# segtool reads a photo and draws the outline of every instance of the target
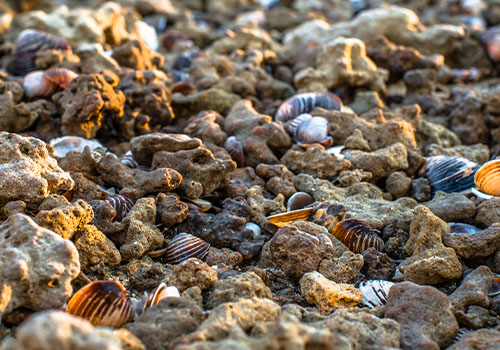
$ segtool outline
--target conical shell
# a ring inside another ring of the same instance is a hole
[[[474,177],[474,181],[478,189],[483,192],[490,195],[495,196],[500,196],[500,159],[496,159],[486,163],[480,168],[476,172]]]
[[[113,194],[115,195],[108,196],[105,200],[105,202],[109,203],[113,208],[116,212],[116,215],[113,220],[116,221],[120,221],[126,216],[133,206],[134,204],[130,199],[126,197],[119,194]]]
[[[336,224],[332,232],[333,235],[343,243],[353,252],[358,254],[364,252],[367,248],[373,247],[382,252],[384,248],[384,242],[372,229],[368,224],[363,221],[354,219],[350,219],[348,220],[344,220]]]
[[[284,123],[296,117],[301,114],[310,113],[314,108],[319,107],[329,110],[340,110],[342,106],[342,102],[338,96],[332,93],[326,92],[313,92],[311,93],[305,93],[296,95],[284,101],[277,111],[275,117],[275,121],[280,121]]]
[[[359,288],[363,295],[361,303],[365,306],[372,308],[382,305],[386,304],[388,294],[390,289],[394,284],[393,282],[382,280],[369,280],[360,283]]]
[[[206,255],[210,247],[210,244],[199,238],[188,233],[180,233],[173,238],[168,244],[166,253],[165,257],[168,263],[175,264],[179,263],[190,258],[194,258],[203,259]]]
[[[68,303],[67,312],[73,315],[81,317],[86,319],[96,326],[106,326],[118,328],[133,320],[134,314],[134,308],[127,291],[120,283],[113,281],[96,281],[87,285],[75,293]]]

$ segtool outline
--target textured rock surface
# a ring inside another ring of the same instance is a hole
[[[323,276],[337,283],[352,283],[354,282],[363,266],[364,262],[363,256],[359,254],[355,254],[349,251],[346,251],[338,258],[323,259],[320,264],[318,270]]]
[[[492,329],[481,329],[476,331],[466,334],[459,339],[459,341],[448,348],[450,350],[482,349],[488,350],[490,349],[494,349],[500,346],[500,331]]]
[[[493,198],[486,200],[480,204],[477,208],[475,219],[478,222],[484,225],[489,226],[495,223],[500,223],[500,198],[494,196]]]
[[[34,311],[61,307],[70,298],[72,291],[71,281],[79,274],[80,264],[78,260],[78,253],[72,242],[63,239],[52,231],[40,227],[30,218],[22,214],[16,214],[9,217],[0,227],[0,314],[6,313],[23,306]]]
[[[446,222],[454,222],[467,219],[474,217],[476,210],[476,204],[460,193],[455,193],[447,194],[443,192],[437,192],[434,196],[432,200],[424,203],[433,213]]]
[[[497,223],[482,231],[472,234],[454,234],[446,232],[442,237],[445,245],[454,249],[458,255],[464,258],[472,258],[489,256],[499,249],[500,249],[500,225]]]
[[[491,288],[492,282],[494,275],[488,267],[484,266],[480,266],[466,276],[458,288],[451,294],[449,296],[454,312],[457,313],[464,312],[467,306],[472,305],[476,305],[488,308],[490,302],[488,295]]]
[[[180,293],[191,287],[196,286],[203,290],[210,288],[217,280],[217,272],[201,260],[194,258],[190,258],[177,265],[172,269],[172,273],[168,284],[177,287]]]

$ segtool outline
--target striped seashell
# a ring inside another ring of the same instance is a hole
[[[304,121],[312,118],[312,115],[308,113],[303,113],[294,118],[287,122],[285,127],[288,133],[293,136],[298,126]]]
[[[326,92],[314,92],[310,93],[305,93],[296,95],[284,101],[278,109],[275,116],[275,121],[280,121],[284,123],[302,114],[311,112],[314,108],[319,107],[330,110],[340,110],[342,106],[342,102],[338,96],[332,93]]]
[[[324,142],[326,148],[330,147],[333,143],[333,139],[327,135],[328,133],[330,125],[327,119],[320,117],[312,117],[305,120],[298,125],[295,130],[294,137],[295,141],[299,144],[311,144],[318,143],[323,144]]]
[[[130,150],[125,153],[121,160],[121,163],[132,169],[138,168],[139,166],[139,164],[135,160],[131,151]]]
[[[142,312],[151,307],[155,306],[161,300],[167,297],[180,297],[178,289],[174,286],[167,287],[167,286],[163,281],[159,286],[152,291],[146,298],[144,304],[142,308]]]
[[[190,68],[193,61],[194,60],[200,56],[200,52],[199,49],[195,48],[190,50],[189,50],[180,54],[174,62],[172,68],[174,70],[179,71],[188,72]]]
[[[482,165],[476,172],[474,178],[475,185],[477,186],[478,190],[486,194],[494,196],[500,196],[500,159],[496,159],[488,162]]]
[[[130,199],[122,195],[118,194],[108,196],[105,200],[105,202],[109,203],[113,208],[116,212],[116,216],[114,217],[113,221],[120,221],[126,216],[133,206],[134,204]]]
[[[363,295],[361,303],[365,306],[372,308],[386,304],[388,294],[390,289],[395,283],[389,281],[381,280],[368,280],[360,283],[359,288]]]
[[[490,59],[495,62],[500,62],[500,26],[496,25],[498,26],[491,27],[481,35],[481,40],[486,49],[487,52]]]
[[[197,91],[197,90],[195,86],[189,83],[183,82],[179,82],[175,84],[174,85],[171,90],[172,93],[179,93],[185,96],[194,95]]]
[[[231,136],[226,139],[226,141],[224,147],[226,151],[230,154],[232,159],[236,162],[238,167],[243,167],[245,158],[244,157],[244,153],[243,146],[241,142],[237,140],[235,136]]]
[[[493,278],[492,285],[488,294],[489,297],[492,297],[500,295],[500,275],[498,274]]]
[[[481,229],[476,227],[472,225],[461,223],[451,223],[451,222],[447,224],[450,228],[450,233],[453,234],[471,234],[476,233],[482,231]]]
[[[438,191],[442,191],[447,193],[460,192],[468,190],[474,186],[474,174],[479,167],[480,166],[476,163],[463,158],[450,156],[435,156],[427,158],[426,163],[419,172],[420,176],[424,176],[428,179],[433,194]]]
[[[474,330],[466,328],[459,328],[458,332],[452,343],[451,342],[450,346],[455,344],[455,343],[459,342],[462,337],[470,333],[474,332]]]
[[[307,206],[311,204],[315,201],[313,197],[307,193],[305,192],[297,192],[290,196],[290,197],[287,202],[287,211],[292,211],[305,208]]]
[[[9,68],[12,74],[18,76],[23,76],[31,72],[36,70],[35,60],[37,52],[47,50],[56,50],[71,51],[71,47],[65,39],[36,30],[28,29],[21,32],[16,42],[13,58]]]
[[[384,251],[384,242],[373,230],[368,224],[363,221],[355,219],[339,221],[332,230],[332,234],[343,243],[353,252],[358,254],[364,252],[367,248],[373,247],[380,251]]]
[[[119,282],[113,281],[95,281],[83,287],[69,300],[68,304],[67,313],[84,318],[91,322],[95,326],[105,326],[118,328],[133,320],[134,314],[134,307],[126,289]]]
[[[42,97],[49,97],[59,90],[62,90],[68,87],[70,82],[78,76],[76,73],[64,68],[57,68],[53,69],[50,69],[44,72],[40,71],[35,71],[26,75],[23,81],[23,87],[25,91],[25,95],[29,98]]]
[[[188,233],[183,232],[176,235],[168,244],[166,253],[165,257],[167,262],[171,264],[176,264],[181,262],[190,258],[194,258],[203,259],[207,254],[210,247],[210,244],[199,238],[195,236]]]
[[[309,220],[313,212],[313,208],[305,208],[303,209],[295,210],[277,214],[265,218],[267,221],[280,228],[288,225],[298,220]]]

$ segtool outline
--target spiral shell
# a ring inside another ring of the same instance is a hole
[[[296,95],[283,102],[277,111],[275,116],[275,120],[280,121],[284,123],[292,119],[301,114],[310,113],[314,108],[319,107],[329,110],[340,110],[342,106],[342,102],[338,96],[332,93],[315,92],[311,93],[305,93]]]
[[[500,159],[496,159],[486,163],[477,170],[474,177],[474,181],[477,187],[480,191],[489,195],[496,196],[500,196]]]
[[[232,159],[236,162],[238,167],[243,167],[244,163],[244,153],[243,146],[241,142],[237,140],[235,136],[231,136],[226,139],[226,141],[224,147],[229,154],[230,154]]]
[[[313,117],[306,120],[299,124],[295,130],[294,137],[295,141],[299,144],[309,144],[318,143],[322,144],[325,143],[325,147],[330,147],[333,143],[332,138],[328,136],[329,127],[330,127],[328,120],[322,117]]]
[[[315,201],[313,197],[307,193],[305,192],[297,192],[290,196],[290,197],[287,202],[287,211],[291,211],[301,209],[311,204]]]
[[[151,307],[155,306],[161,300],[167,297],[181,297],[177,288],[173,286],[169,287],[162,281],[159,286],[152,291],[146,298],[144,304],[142,308],[142,312]]]
[[[68,303],[67,313],[84,318],[91,322],[95,326],[106,326],[118,328],[133,320],[134,314],[134,307],[125,288],[119,283],[115,281],[95,281],[85,286],[72,296]]]
[[[382,252],[384,248],[384,242],[373,230],[368,224],[363,221],[354,219],[339,221],[333,229],[332,234],[349,248],[353,252],[358,254],[364,252],[367,248],[373,247]]]
[[[369,280],[360,283],[359,288],[363,295],[361,303],[365,306],[372,308],[382,305],[386,304],[388,294],[390,289],[394,284],[393,282],[382,280]]]
[[[495,26],[490,28],[482,34],[481,39],[491,60],[495,62],[500,62],[500,26]]]
[[[54,50],[58,50],[71,51],[71,47],[65,39],[36,30],[26,29],[20,33],[15,45],[15,49],[13,59],[10,65],[10,70],[13,75],[22,76],[36,70],[35,60],[37,52],[51,49]]]
[[[116,212],[116,216],[114,217],[113,221],[120,221],[126,216],[133,206],[134,204],[130,199],[122,195],[118,194],[114,194],[109,196],[105,199],[105,202],[109,203],[113,208]]]
[[[184,232],[176,235],[168,244],[165,257],[167,262],[171,264],[176,264],[181,262],[190,258],[194,258],[203,259],[207,254],[210,247],[210,244],[199,238],[193,235]]]
[[[49,97],[59,90],[67,88],[71,81],[79,75],[65,68],[56,68],[54,69],[50,69],[44,72],[40,71],[35,71],[26,75],[23,81],[23,87],[25,91],[25,95],[29,98],[40,97]]]
[[[448,193],[459,192],[469,190],[474,184],[474,174],[479,167],[479,165],[464,158],[448,156],[436,156],[427,158],[427,162],[419,172],[420,176],[424,176],[428,179],[433,194],[438,191],[442,191]]]

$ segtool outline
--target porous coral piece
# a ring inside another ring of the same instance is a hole
[[[160,68],[164,63],[164,57],[160,54],[151,50],[140,40],[132,40],[114,50],[113,51],[112,58],[116,60],[120,66],[132,68],[136,70],[148,70]]]
[[[152,165],[152,169],[165,168],[170,168],[179,172],[182,176],[182,181],[178,189],[189,198],[194,199],[207,196],[217,189],[224,187],[228,182],[229,173],[236,169],[236,163],[231,160],[223,160],[215,159],[211,151],[203,147],[199,147],[191,150],[183,150],[175,152],[161,151],[156,152],[153,156]]]
[[[363,295],[361,291],[353,286],[348,284],[338,284],[324,277],[321,273],[315,271],[306,273],[300,280],[301,294],[305,296],[308,302],[315,305],[323,312],[329,313],[336,308],[343,306],[354,306],[360,303]]]
[[[211,88],[207,90],[203,90],[191,95],[184,96],[180,94],[174,94],[172,105],[175,115],[179,118],[192,116],[203,111],[210,110],[225,114],[231,107],[241,99],[239,95],[215,88]]]
[[[289,169],[298,174],[301,173],[308,174],[321,179],[334,177],[342,171],[349,169],[351,165],[350,161],[336,157],[336,155],[326,152],[324,147],[318,144],[314,144],[304,149],[299,146],[295,145],[285,153],[281,159],[281,162],[286,165]]]
[[[444,232],[442,238],[445,245],[454,249],[458,255],[466,259],[484,257],[494,254],[500,247],[500,224],[496,223],[484,230],[474,233],[462,233],[456,234],[448,232]]]
[[[432,200],[424,203],[433,213],[446,222],[458,222],[464,220],[473,218],[476,212],[476,207],[473,201],[469,200],[465,195],[458,193],[446,193],[439,191],[434,196]]]
[[[120,193],[132,199],[138,198],[150,193],[167,192],[175,189],[181,184],[182,176],[176,170],[165,168],[158,168],[152,171],[147,171],[136,168],[134,169],[129,168],[113,155],[108,154],[101,159],[97,166],[97,169],[104,181],[112,185],[121,187],[122,189]]]
[[[353,170],[349,170],[341,171],[338,175],[336,181],[343,187],[348,187],[354,184],[362,182],[367,182],[371,180],[373,176],[371,172],[360,170],[362,169],[355,169]]]
[[[185,202],[180,201],[178,195],[174,194],[169,194],[159,193],[156,198],[157,216],[162,224],[167,227],[171,227],[175,224],[181,223],[188,215],[188,206]]]
[[[264,164],[260,164],[256,167],[256,171],[258,175],[266,179],[267,179],[266,188],[268,190],[275,195],[282,194],[286,197],[289,197],[296,192],[296,191],[293,185],[294,178],[294,174],[284,165],[280,164],[272,165]]]
[[[172,269],[172,273],[167,284],[177,287],[180,293],[191,287],[196,286],[203,290],[211,288],[213,284],[217,282],[218,279],[217,272],[206,263],[196,258],[190,258],[177,265]]]
[[[10,312],[17,308],[23,307],[35,311],[62,307],[72,294],[71,281],[80,273],[80,267],[78,253],[72,242],[63,239],[53,232],[37,225],[32,219],[22,214],[16,214],[9,217],[0,227],[0,315]]]
[[[412,255],[399,265],[398,269],[404,273],[405,279],[420,284],[437,284],[447,279],[452,279],[459,278],[462,273],[462,267],[454,250],[443,245],[442,236],[450,230],[449,226],[443,221],[436,216],[426,207],[421,205],[414,209],[414,217],[411,224],[410,231],[410,236],[405,248],[407,253]]]
[[[391,280],[394,275],[396,270],[396,266],[393,260],[385,253],[381,252],[374,248],[367,248],[362,254],[364,261],[364,265],[361,271],[367,279],[374,279]]]
[[[58,165],[56,160],[50,156],[45,143],[37,139],[29,137],[23,137],[19,135],[2,132],[0,134],[0,162],[2,166],[0,170],[0,206],[4,206],[7,202],[15,200],[23,200],[29,206],[36,206],[42,202],[49,194],[64,194],[72,188],[74,183],[68,173],[63,172]]]
[[[224,118],[218,113],[214,111],[203,111],[193,117],[189,120],[188,124],[183,131],[187,135],[201,139],[206,144],[211,143],[222,146],[227,138],[227,134],[223,131],[222,127],[224,123]]]
[[[488,297],[488,294],[491,288],[494,275],[488,267],[483,265],[477,268],[465,277],[459,287],[451,294],[449,296],[456,317],[459,312],[463,314],[469,305],[478,305],[486,308],[490,305],[490,301]]]
[[[76,202],[63,205],[48,209],[41,210],[34,219],[37,224],[56,233],[65,239],[70,239],[76,231],[81,229],[94,218],[92,207],[83,200],[77,200]],[[42,207],[45,202],[40,206]]]
[[[267,287],[259,276],[254,272],[245,272],[245,273],[232,277],[217,281],[213,286],[213,290],[207,301],[207,307],[212,308],[224,303],[237,301],[242,299],[255,297],[272,299],[271,290]]]
[[[260,224],[264,223],[269,213],[274,212],[283,212],[286,210],[284,204],[285,199],[283,195],[279,194],[273,199],[269,199],[265,198],[263,192],[263,188],[259,186],[255,185],[250,188],[246,191],[246,195],[248,204],[251,210],[251,221],[256,223],[260,225]]]
[[[248,100],[242,100],[235,104],[228,115],[225,120],[224,128],[228,134],[233,135],[242,143],[245,155],[245,165],[255,167],[259,164],[277,164],[278,160],[273,151],[280,151],[284,150],[290,146],[291,142],[290,138],[284,129],[282,124],[272,121],[271,117],[266,115],[260,114],[253,108],[252,103]]]
[[[478,205],[475,220],[477,222],[487,226],[490,226],[496,223],[500,223],[500,197],[493,197],[484,201]]]
[[[3,117],[0,120],[0,129],[2,130],[19,133],[28,130],[37,121],[41,119],[51,119],[57,112],[57,108],[51,101],[43,100],[38,100],[31,102],[24,102],[16,101],[15,88],[9,87],[7,88],[11,91],[4,91],[0,96],[0,112]]]
[[[91,44],[83,45],[79,47],[76,53],[80,59],[80,65],[82,74],[89,74],[96,73],[100,72],[104,70],[108,70],[113,72],[118,75],[121,69],[118,63],[113,58],[106,55],[103,48],[101,44],[95,43],[97,44]]]
[[[345,251],[339,258],[334,257],[327,259],[323,259],[320,264],[318,270],[325,278],[337,283],[350,283],[354,282],[362,268],[365,260],[361,254],[355,254],[349,251]]]
[[[354,38],[345,38],[341,37],[332,40],[323,46],[318,54],[315,68],[309,67],[296,73],[294,77],[294,83],[300,91],[312,92],[317,91],[328,91],[343,84],[351,86],[367,86],[372,90],[381,91],[385,91],[385,82],[388,78],[388,74],[387,70],[377,67],[370,58],[366,57],[366,49],[365,44],[361,40]]]
[[[493,329],[481,329],[465,334],[455,343],[448,348],[450,350],[480,349],[487,349],[491,345],[495,346],[500,343],[500,331]]]
[[[71,82],[68,88],[61,92],[54,95],[53,100],[56,104],[62,115],[62,129],[64,134],[80,136],[87,138],[95,137],[97,132],[108,119],[117,119],[122,117],[124,109],[125,97],[120,90],[115,90],[101,74],[91,74],[89,75],[80,75]]]
[[[78,72],[80,65],[80,61],[79,57],[71,52],[71,50],[67,51],[63,50],[47,50],[41,51],[36,53],[35,63],[37,70],[45,70],[53,68],[64,68],[70,70],[74,72]]]
[[[94,327],[86,320],[61,311],[50,310],[38,313],[20,326],[17,330],[15,339],[10,339],[3,344],[1,349],[22,350],[91,350],[95,349],[106,350],[122,350],[119,337],[110,329],[98,327]]]
[[[400,171],[396,171],[391,174],[387,177],[385,189],[390,193],[396,198],[400,198],[408,194],[411,187],[412,181],[404,172]]]

